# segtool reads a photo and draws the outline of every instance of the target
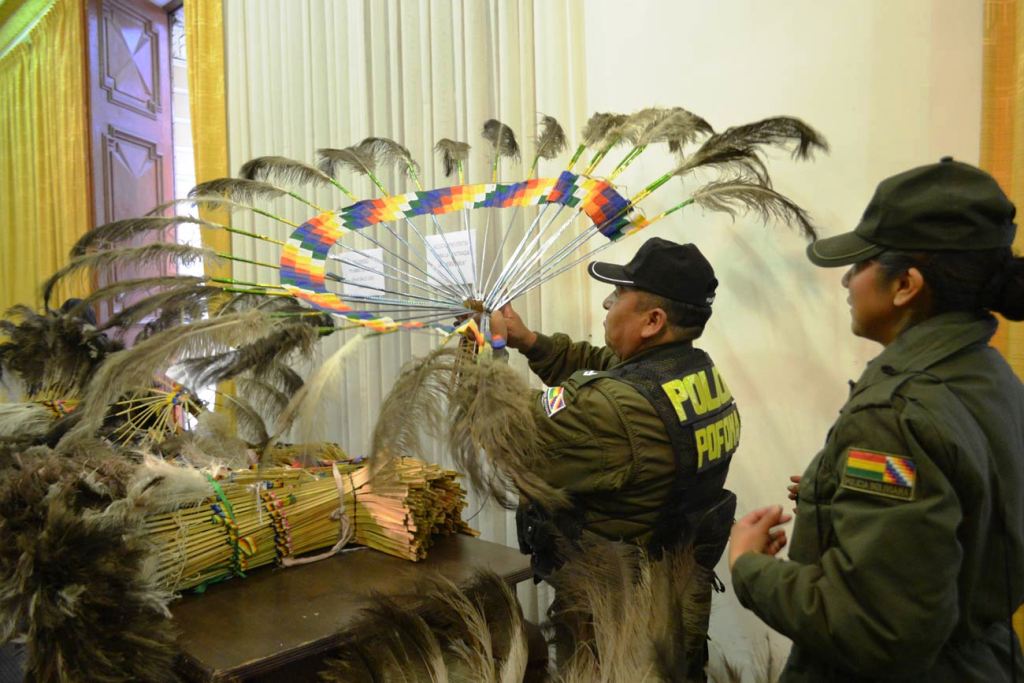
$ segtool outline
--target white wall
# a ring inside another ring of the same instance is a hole
[[[826,135],[833,151],[811,163],[797,163],[780,153],[770,160],[775,186],[809,211],[825,237],[853,228],[879,180],[909,167],[936,161],[946,153],[973,164],[978,162],[980,135],[983,7],[980,0],[719,0],[653,1],[589,0],[586,4],[588,110],[629,112],[650,105],[681,105],[707,118],[718,129],[778,114],[798,115]],[[865,362],[881,349],[850,335],[846,293],[839,284],[843,269],[816,269],[804,257],[805,242],[785,226],[765,226],[753,217],[738,220],[690,208],[602,253],[602,260],[626,261],[648,235],[696,243],[714,264],[721,284],[712,321],[700,345],[712,354],[733,389],[743,416],[742,445],[734,460],[729,485],[739,496],[739,514],[765,504],[784,503],[787,475],[800,472],[819,447],[847,392],[846,380],[858,376]],[[712,628],[716,644],[734,652],[762,639],[764,630],[728,593],[716,602]],[[668,156],[644,155],[627,183],[651,179],[668,167]],[[664,197],[652,196],[654,204],[685,196],[676,180]],[[607,287],[593,283],[592,301],[600,301]],[[601,340],[601,316],[594,317],[593,334]],[[783,657],[787,646],[777,643],[775,653]]]

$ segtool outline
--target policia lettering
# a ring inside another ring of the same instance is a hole
[[[719,374],[715,365],[689,374],[679,379],[673,379],[661,385],[673,406],[680,422],[685,424],[691,421],[697,450],[697,471],[701,472],[717,463],[722,457],[729,458],[738,446],[740,434],[740,420],[731,393]],[[711,414],[705,419],[696,419]]]

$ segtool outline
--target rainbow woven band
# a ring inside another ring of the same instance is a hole
[[[424,323],[414,321],[398,323],[387,317],[378,317],[367,311],[355,311],[336,294],[325,289],[326,258],[345,230],[358,230],[380,223],[427,214],[441,215],[465,209],[514,207],[556,203],[576,208],[585,213],[606,237],[615,240],[630,223],[628,216],[629,203],[605,181],[582,176],[565,171],[557,178],[539,178],[511,184],[482,184],[455,186],[361,201],[335,212],[327,212],[314,217],[297,228],[289,238],[280,258],[280,283],[289,293],[307,302],[315,308],[341,316],[379,332],[427,327]],[[428,326],[451,332],[451,325],[432,324]]]

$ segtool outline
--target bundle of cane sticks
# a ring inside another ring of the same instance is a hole
[[[157,581],[163,588],[175,592],[235,577],[244,577],[247,570],[267,564],[291,565],[312,551],[354,543],[412,561],[424,559],[435,535],[461,533],[477,535],[460,517],[466,499],[455,472],[412,458],[402,458],[373,473],[367,465],[343,461],[328,467],[306,468],[277,467],[233,472],[219,480],[208,476],[210,494],[201,503],[146,517],[147,534],[158,549]]]

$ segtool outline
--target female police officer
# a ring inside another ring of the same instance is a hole
[[[735,589],[742,604],[794,643],[782,681],[1024,681],[1024,659],[1009,621],[1024,596],[1024,387],[989,342],[997,326],[990,309],[1014,320],[1024,319],[1024,259],[1011,255],[1015,209],[989,174],[946,157],[940,163],[912,169],[881,182],[855,231],[811,244],[807,256],[824,267],[853,265],[842,280],[849,293],[853,333],[883,344],[885,350],[868,364],[818,453],[799,482],[795,527],[788,562],[773,558],[787,542],[779,524],[789,521],[780,506],[756,510],[733,527],[729,557]]]

